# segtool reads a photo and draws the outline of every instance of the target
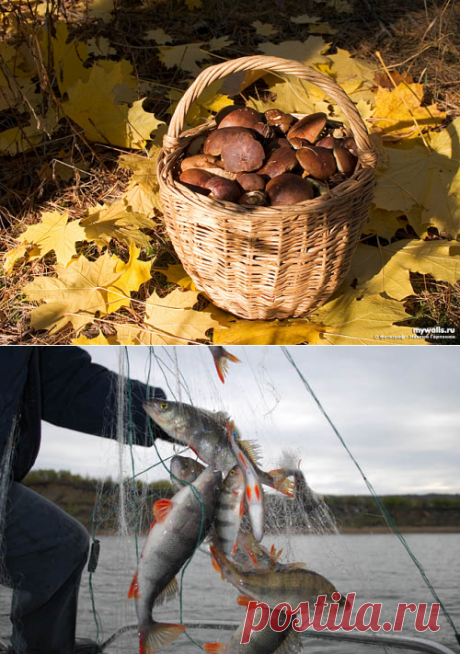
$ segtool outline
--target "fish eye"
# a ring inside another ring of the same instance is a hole
[[[233,468],[230,472],[230,475],[235,475],[235,471],[236,472]]]
[[[166,402],[161,402],[160,404],[160,408],[163,409],[167,409],[168,405],[168,403]]]
[[[189,462],[184,462],[184,467],[187,468],[189,467]]]

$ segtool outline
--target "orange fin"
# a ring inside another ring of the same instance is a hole
[[[139,598],[138,577],[138,572],[137,569],[134,575],[128,592],[127,598],[130,599],[134,598],[137,599]]]
[[[227,644],[217,642],[213,643],[204,643],[203,646],[204,652],[207,654],[225,654],[225,652],[227,652],[227,648],[228,650]]]
[[[234,355],[226,351],[226,358],[230,361],[237,363],[241,362],[241,360]]]
[[[222,574],[221,570],[216,560],[213,557],[212,561],[212,565],[215,570],[219,573]]]
[[[225,383],[225,375],[227,366],[227,362],[221,358],[215,358],[214,361],[217,373],[222,383]]]
[[[294,490],[294,484],[292,480],[288,478],[286,474],[284,469],[277,469],[269,471],[269,475],[273,478],[274,484],[274,488],[278,491],[288,496],[293,498],[295,497]]]
[[[187,626],[181,624],[153,623],[153,625],[139,631],[139,648],[140,654],[153,654],[161,650],[169,644],[173,642],[183,633]]]
[[[154,503],[153,508],[153,512],[156,519],[161,524],[166,518],[169,512],[173,506],[173,501],[166,499],[161,499]]]
[[[241,606],[248,606],[249,602],[254,601],[254,599],[248,596],[243,595],[239,595],[237,599],[237,604]]]

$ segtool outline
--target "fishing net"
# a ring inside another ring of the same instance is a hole
[[[266,530],[262,543],[268,552],[275,551],[282,563],[300,562],[329,579],[344,594],[357,592],[356,606],[369,602],[383,602],[380,622],[393,622],[398,602],[427,602],[429,606],[439,599],[431,583],[450,584],[445,565],[442,579],[436,561],[448,555],[434,537],[420,542],[400,534],[309,382],[296,348],[229,348],[241,361],[229,364],[225,385],[220,383],[208,347],[159,347],[141,348],[119,347],[118,354],[117,416],[107,416],[107,431],[117,438],[117,476],[100,483],[91,522],[92,556],[81,587],[78,626],[79,635],[96,639],[109,654],[138,651],[137,620],[134,600],[126,597],[152,521],[152,505],[162,497],[170,497],[170,462],[175,453],[197,459],[189,448],[153,439],[151,425],[146,419],[146,430],[152,444],[149,449],[134,446],[131,410],[132,378],[143,381],[147,399],[150,387],[162,387],[168,399],[215,412],[224,412],[233,419],[242,437],[258,442],[261,468],[266,471],[283,468],[290,470],[295,492],[290,498],[266,487]],[[188,624],[185,634],[162,651],[182,654],[203,651],[203,642],[228,642],[237,625],[244,620],[246,608],[237,604],[238,592],[214,570],[206,541],[197,547],[178,576],[180,596],[152,610],[156,621]],[[323,466],[320,473],[315,466],[325,448],[340,465],[340,479],[336,479],[337,489],[344,480],[355,479],[358,494],[369,493],[376,502],[374,512],[389,531],[369,537],[358,534],[344,534],[320,491],[333,485]],[[442,627],[438,633],[416,634],[413,618],[406,620],[402,635],[427,637],[456,651],[452,616],[456,617],[457,607],[443,605],[438,622]],[[321,640],[307,633],[301,637],[302,650],[315,654],[326,652],[357,653],[369,650],[369,644]],[[388,643],[375,646],[374,651],[398,652],[399,648]],[[398,582],[398,577],[405,578],[403,589]],[[293,440],[292,432],[301,435]]]

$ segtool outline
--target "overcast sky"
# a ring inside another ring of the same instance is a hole
[[[459,401],[460,349],[454,347],[319,347],[288,347],[296,363],[324,406],[353,454],[378,493],[460,492],[460,405]],[[145,381],[151,364],[150,383],[163,387],[169,399],[180,396],[187,402],[187,391],[197,406],[215,410],[225,410],[231,415],[244,437],[257,439],[261,447],[264,470],[276,468],[287,455],[300,465],[311,487],[317,492],[327,494],[366,493],[367,489],[357,469],[283,353],[280,347],[228,347],[242,362],[230,365],[226,383],[221,385],[214,368],[212,357],[206,347],[155,348],[150,355],[148,347],[128,347],[130,377]],[[158,462],[154,448],[135,447],[133,463],[129,451],[106,439],[73,432],[43,423],[42,447],[34,468],[69,469],[73,472],[94,477],[118,476],[120,467],[128,473],[133,464],[138,473]],[[124,347],[87,347],[94,361],[118,372],[126,357]],[[160,466],[140,476],[148,481],[166,477]],[[163,458],[173,453],[171,445],[163,443],[159,449]],[[179,391],[177,369],[188,387]]]

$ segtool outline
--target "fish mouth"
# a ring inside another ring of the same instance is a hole
[[[143,409],[152,417],[161,415],[162,411],[161,405],[164,404],[163,411],[168,405],[167,401],[162,400],[152,399],[148,400],[142,404]]]

